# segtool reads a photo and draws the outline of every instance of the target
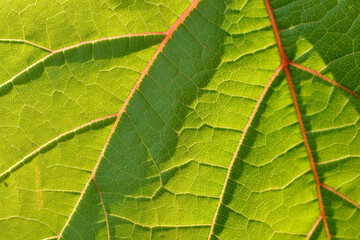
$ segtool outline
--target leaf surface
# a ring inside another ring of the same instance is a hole
[[[0,239],[288,239],[360,239],[360,207],[359,172],[360,154],[359,116],[360,106],[360,54],[360,8],[356,0],[325,1],[317,0],[271,1],[267,0],[121,1],[72,1],[28,1],[24,4],[14,1],[1,2],[0,19],[0,114],[0,227]]]

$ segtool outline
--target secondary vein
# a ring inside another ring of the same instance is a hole
[[[249,129],[258,110],[263,100],[271,85],[277,76],[280,72],[282,70],[283,66],[279,66],[269,81],[266,85],[255,106],[253,111],[243,131],[241,138],[233,156],[232,160],[228,168],[228,170],[220,197],[220,198],[211,226],[210,232],[208,238],[210,240],[213,233],[217,217],[220,210],[221,205],[223,204],[223,200],[228,182],[230,178],[230,174],[235,161],[237,157],[238,153],[247,133],[248,129]]]

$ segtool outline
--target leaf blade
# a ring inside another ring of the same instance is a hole
[[[135,19],[121,17],[132,30],[124,32],[126,38],[117,39],[116,34],[105,34],[105,38],[94,40],[95,32],[79,17],[76,8],[68,8],[75,0],[63,5],[63,10],[49,22],[63,17],[58,34],[29,35],[28,26],[24,26],[23,37],[7,36],[3,38],[16,41],[2,44],[15,50],[3,50],[8,56],[28,48],[23,55],[26,70],[15,76],[22,66],[11,66],[5,75],[14,78],[2,85],[0,113],[4,116],[0,130],[0,146],[5,154],[0,166],[3,171],[0,190],[5,194],[0,203],[0,208],[5,209],[0,218],[6,229],[24,228],[20,234],[13,230],[0,233],[0,237],[19,238],[30,236],[49,239],[88,238],[92,239],[133,238],[231,239],[236,238],[267,239],[308,239],[357,238],[358,200],[358,97],[357,80],[351,81],[357,71],[356,66],[345,78],[343,69],[357,62],[356,49],[339,49],[331,37],[349,34],[354,45],[358,40],[352,33],[356,27],[357,6],[351,1],[329,2],[319,5],[317,0],[297,0],[288,4],[281,1],[264,1],[216,0],[157,2],[148,1],[124,2],[113,8],[99,10],[100,15],[111,9],[116,17],[125,12],[131,13]],[[343,29],[335,35],[330,23],[342,18]],[[323,38],[313,30],[321,25],[328,29]],[[166,7],[176,10],[153,21]],[[68,39],[63,40],[65,26],[69,28]],[[110,29],[105,27],[99,31],[100,37]],[[186,12],[177,20],[169,15],[179,16],[181,10]],[[31,5],[21,18],[35,9]],[[122,33],[123,29],[114,28],[112,33]],[[34,33],[45,25],[33,26]],[[347,17],[338,16],[341,9]],[[139,35],[139,28],[148,31]],[[47,10],[37,23],[43,21]],[[22,6],[12,6],[15,11]],[[121,112],[114,115],[123,104]],[[333,48],[324,47],[328,42]],[[49,9],[58,9],[49,4]],[[99,21],[95,13],[94,22]],[[318,11],[318,16],[310,16]]]

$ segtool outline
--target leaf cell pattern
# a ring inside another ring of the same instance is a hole
[[[360,86],[359,82],[360,8],[357,0],[197,0],[79,1],[37,1],[7,1],[0,4],[0,70],[0,223],[2,227],[0,239],[289,239],[360,239],[360,234],[360,164]]]

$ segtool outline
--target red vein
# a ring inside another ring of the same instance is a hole
[[[265,96],[272,83],[281,70],[282,70],[283,66],[282,65],[277,68],[275,72],[269,81],[266,85],[263,91],[258,99],[253,111],[243,131],[241,138],[233,156],[232,160],[228,168],[227,176],[226,176],[222,191],[221,192],[220,198],[211,226],[210,235],[209,233],[208,239],[210,239],[213,232],[218,213],[219,213],[220,207],[222,203],[227,185],[230,178],[231,170],[232,169],[237,156],[241,146],[244,140],[248,130],[259,108],[261,103]]]
[[[315,223],[308,234],[306,240],[309,240],[319,224],[322,219],[322,216],[319,216]]]
[[[129,103],[132,97],[140,85],[142,81],[147,74],[150,68],[159,54],[162,51],[166,44],[178,27],[185,19],[195,7],[196,7],[200,0],[194,0],[190,5],[185,11],[178,19],[170,28],[166,33],[166,36],[158,48],[141,74],[121,108],[117,114],[116,120],[109,134],[104,146],[94,167],[92,173],[84,187],[79,198],[68,219],[58,236],[58,240],[60,238],[66,227],[69,223],[83,196],[90,183],[91,179],[95,179],[95,174],[100,162],[104,155],[106,149],[109,144],[111,138],[114,133],[118,123],[121,117]]]
[[[277,26],[273,13],[269,0],[264,0],[272,27],[275,35],[276,41],[281,59],[282,64],[284,65],[288,63],[288,60],[283,47],[280,36],[280,32]]]
[[[170,28],[168,32],[167,31],[166,36],[153,56],[150,60],[148,64],[145,68],[141,75],[139,80],[143,78],[148,72],[151,66],[158,55],[162,50],[167,42],[180,24],[182,23],[189,14],[196,6],[200,0],[194,0],[191,4],[179,18]]]
[[[355,206],[356,208],[360,209],[360,205],[354,201],[350,199],[344,195],[332,188],[322,183],[321,182],[321,186],[337,195],[342,198],[344,199]]]
[[[117,116],[117,114],[111,114],[113,115],[106,116],[95,120],[91,120],[91,121],[66,132],[63,133],[52,139],[40,146],[35,149],[35,150],[24,157],[19,161],[11,167],[2,173],[0,175],[0,179],[7,174],[11,173],[13,170],[17,168],[27,160],[30,158],[39,154],[40,150],[59,140],[59,139],[68,135],[76,132],[82,129],[95,123],[97,123],[110,118]]]
[[[357,94],[353,91],[332,80],[321,74],[317,71],[310,69],[304,66],[303,66],[291,61],[289,61],[289,64],[303,70],[313,74],[325,80],[333,85],[342,89],[346,91],[357,98],[359,98],[360,100],[360,95]]]
[[[101,192],[96,181],[94,177],[92,177],[93,180],[97,189],[100,199],[104,213],[105,217],[106,224],[107,230],[108,240],[110,240],[110,236],[109,227],[108,219],[107,215],[108,215],[102,198]]]
[[[281,41],[280,32],[277,26],[273,12],[269,0],[264,0],[265,2],[270,21],[272,25],[279,51],[282,63],[288,82],[293,101],[297,116],[301,131],[304,142],[310,161],[313,174],[315,179],[320,208],[321,216],[323,220],[326,233],[329,240],[331,239],[331,237],[326,219],[326,216],[320,187],[321,183],[318,176],[314,160],[311,151],[307,137],[305,128],[302,119],[301,113],[298,104],[294,87],[290,73],[288,67],[289,61],[286,55]]]

